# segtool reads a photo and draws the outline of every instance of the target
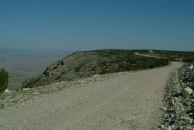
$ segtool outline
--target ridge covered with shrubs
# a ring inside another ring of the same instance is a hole
[[[189,63],[194,63],[194,52],[184,51],[173,51],[157,50],[140,50],[138,51],[137,49],[137,53],[138,52],[142,54],[147,54],[153,56],[162,57],[167,59],[171,61],[179,61]]]
[[[40,76],[24,81],[22,85],[22,88],[30,88],[53,83],[63,81],[70,81],[82,78],[84,78],[97,74],[102,74],[118,72],[127,71],[139,70],[152,68],[167,65],[170,63],[167,59],[159,59],[150,57],[146,57],[135,55],[133,50],[95,50],[93,51],[88,51],[76,52],[52,64],[48,67],[45,70]]]

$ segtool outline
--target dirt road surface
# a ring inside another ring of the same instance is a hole
[[[78,84],[66,89],[52,93],[38,96],[26,102],[22,102],[10,107],[0,110],[0,129],[5,130],[149,130],[153,129],[156,130],[160,122],[162,102],[165,86],[171,72],[182,65],[174,62],[169,66],[141,71],[127,72],[112,74],[107,78],[82,84]]]

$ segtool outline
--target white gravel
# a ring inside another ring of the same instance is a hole
[[[11,107],[0,110],[0,129],[5,130],[146,130],[157,129],[157,127],[160,123],[160,118],[162,115],[162,110],[159,109],[162,107],[162,101],[166,83],[171,72],[182,65],[174,62],[171,65],[164,67],[134,72],[127,72],[109,75],[109,77],[99,80],[86,83],[78,84],[66,89],[52,93],[39,96],[25,102],[21,102]]]

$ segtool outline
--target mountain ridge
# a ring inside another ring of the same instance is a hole
[[[118,72],[135,70],[139,70],[152,68],[166,65],[169,63],[168,60],[164,59],[158,59],[150,57],[145,57],[139,56],[134,54],[135,50],[125,50],[109,49],[105,49],[103,50],[79,51],[71,54],[66,57],[61,59],[47,67],[41,75],[35,78],[33,78],[29,80],[24,81],[23,84],[22,88],[34,87],[42,85],[45,85],[57,82],[64,81],[70,81],[82,78],[84,78],[97,74],[101,74]]]

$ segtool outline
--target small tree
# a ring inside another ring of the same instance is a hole
[[[8,72],[4,69],[0,69],[0,93],[4,92],[8,86],[8,81],[9,77]]]

